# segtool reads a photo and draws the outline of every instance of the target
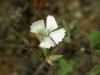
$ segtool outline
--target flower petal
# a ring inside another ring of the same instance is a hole
[[[37,21],[33,23],[32,23],[30,31],[37,34],[41,31],[45,30],[45,25],[43,20],[38,20],[40,21]]]
[[[56,46],[55,45],[55,44],[50,37],[45,37],[43,40],[43,42],[42,40],[39,46],[43,48],[48,48]]]
[[[63,28],[61,29],[59,29],[50,33],[50,37],[53,39],[56,44],[59,44],[57,43],[61,42],[65,35],[65,29]]]
[[[47,30],[52,31],[58,28],[58,26],[54,17],[49,15],[48,14],[46,24],[46,28]]]

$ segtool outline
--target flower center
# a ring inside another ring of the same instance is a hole
[[[38,35],[36,36],[38,36],[40,41],[41,41],[45,38],[43,37],[48,37],[50,33],[50,31],[46,30],[42,30],[40,31],[39,31]]]

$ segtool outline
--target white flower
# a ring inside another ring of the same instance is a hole
[[[40,42],[41,42],[39,46],[43,48],[48,48],[56,46],[59,42],[61,42],[65,35],[65,29],[64,28],[58,29],[57,30],[58,26],[56,22],[54,17],[50,15],[48,15],[47,18],[46,23],[46,27],[43,20],[35,21],[37,22],[32,23],[31,28],[31,30],[30,31],[36,34],[39,38]]]

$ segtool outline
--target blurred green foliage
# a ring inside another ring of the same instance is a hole
[[[90,71],[85,74],[86,75],[100,75],[100,64],[95,66],[90,70]]]
[[[100,50],[95,50],[95,52],[93,54],[96,56],[100,58]]]
[[[73,60],[66,60],[62,58],[62,59],[59,60],[58,65],[58,75],[66,75],[68,73],[73,71],[75,67],[75,61]]]
[[[50,55],[52,56],[48,56],[47,59],[52,61],[56,61],[60,59],[61,57],[62,59],[62,55]]]
[[[91,44],[95,47],[96,46],[100,46],[100,32],[96,31],[92,31],[90,35],[90,40]]]

